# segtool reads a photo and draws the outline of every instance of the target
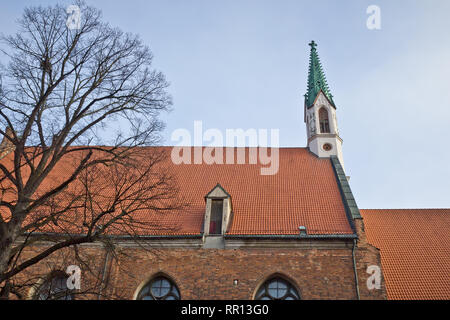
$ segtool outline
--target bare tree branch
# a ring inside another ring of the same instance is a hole
[[[17,282],[16,275],[63,249],[98,240],[116,234],[126,234],[134,236],[143,232],[151,232],[152,223],[142,221],[139,217],[143,214],[157,214],[179,210],[183,205],[177,198],[177,191],[173,177],[165,171],[163,163],[167,155],[157,148],[149,148],[160,140],[159,133],[164,126],[158,118],[160,112],[170,110],[171,98],[166,91],[168,84],[163,74],[152,68],[152,52],[136,35],[125,33],[101,21],[101,13],[80,0],[75,2],[82,11],[80,29],[72,30],[65,25],[68,17],[64,6],[26,8],[18,24],[20,30],[14,35],[0,37],[0,41],[5,45],[3,52],[9,59],[8,67],[0,70],[0,135],[4,137],[0,152],[8,150],[0,161],[0,285],[3,293],[8,292],[20,295],[20,290],[25,284]],[[23,253],[26,248],[44,240],[52,242],[46,249],[35,255],[24,257]]]

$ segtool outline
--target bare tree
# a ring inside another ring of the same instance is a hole
[[[3,152],[0,167],[0,285],[5,296],[11,289],[11,278],[60,249],[104,239],[113,234],[135,234],[150,226],[137,218],[144,212],[164,212],[178,207],[173,179],[164,169],[163,163],[166,155],[157,148],[141,148],[157,144],[163,124],[158,120],[159,113],[170,108],[171,99],[166,90],[168,85],[162,73],[152,69],[152,54],[136,35],[125,33],[102,22],[100,12],[81,1],[77,1],[81,14],[79,28],[67,28],[68,14],[63,6],[27,8],[19,21],[20,31],[14,35],[1,37],[3,52],[11,61],[0,71],[0,135],[4,135]],[[51,243],[46,249],[25,260],[20,255],[28,245],[45,239]]]

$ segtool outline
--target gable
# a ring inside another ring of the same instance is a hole
[[[205,197],[214,198],[227,198],[231,196],[224,190],[222,186],[218,183]]]

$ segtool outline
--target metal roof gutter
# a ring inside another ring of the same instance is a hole
[[[224,235],[225,239],[270,239],[291,240],[314,239],[357,239],[357,234],[321,234],[299,235],[236,235]]]
[[[355,253],[357,240],[355,239],[353,240],[352,255],[353,267],[355,282],[355,287],[357,300],[360,300],[360,295],[359,286],[358,275],[357,271]]]
[[[99,239],[105,238],[118,239],[147,240],[164,239],[195,239],[200,238],[204,235],[200,234],[193,235],[103,235],[99,236]],[[42,235],[53,236],[62,236],[81,237],[87,234],[70,234],[66,233],[42,232],[34,232],[32,233],[26,233],[23,235],[38,236]]]
[[[286,235],[270,235],[272,234],[264,235],[238,234],[226,234],[223,238],[230,239],[268,239],[291,240],[314,239],[356,239],[358,235],[354,234],[328,234]],[[140,235],[136,236],[128,235],[113,235],[101,236],[98,238],[126,239],[131,240],[146,240],[169,239],[197,239],[202,238],[203,234],[197,234],[193,235]],[[36,232],[31,234],[31,236],[35,235],[36,236],[42,235],[55,236],[84,236],[84,234],[72,234],[50,233]]]

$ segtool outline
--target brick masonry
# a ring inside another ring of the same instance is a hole
[[[79,264],[81,259],[85,263],[80,266],[83,272],[82,279],[82,288],[88,288],[90,292],[76,297],[84,299],[99,299],[98,291],[102,283],[107,287],[102,289],[107,298],[133,299],[141,287],[158,274],[162,274],[173,280],[179,288],[182,299],[252,299],[260,285],[271,276],[279,275],[294,284],[303,299],[356,299],[356,285],[353,264],[352,247],[322,249],[314,248],[302,249],[244,248],[238,249],[164,248],[147,250],[139,247],[119,247],[115,259],[110,254],[108,259],[102,246],[86,246],[78,248],[76,253],[72,250],[62,250],[30,268],[17,277],[17,281],[32,280],[57,268],[64,270],[69,264]],[[364,232],[362,219],[355,220],[359,238],[358,246],[355,252],[360,296],[361,299],[386,299],[386,292],[383,278],[381,289],[368,290],[366,283],[370,275],[366,271],[369,265],[381,266],[379,250],[367,243]],[[33,252],[41,250],[45,247],[34,247]],[[24,255],[32,255],[31,250]],[[23,292],[24,297],[30,293]]]
[[[115,287],[124,290],[125,295],[131,298],[138,287],[156,274],[163,273],[172,278],[179,288],[183,299],[252,299],[260,285],[271,275],[278,274],[290,280],[298,290],[303,299],[355,299],[355,290],[351,251],[347,249],[332,250],[318,249],[303,250],[293,249],[278,250],[270,249],[241,249],[229,250],[213,249],[207,250],[199,249],[189,250],[164,250],[161,261],[153,261],[148,253],[138,250],[128,253],[130,257],[121,261],[120,266],[114,268]],[[234,279],[238,280],[238,285],[234,284]],[[134,269],[133,273],[127,272]]]

